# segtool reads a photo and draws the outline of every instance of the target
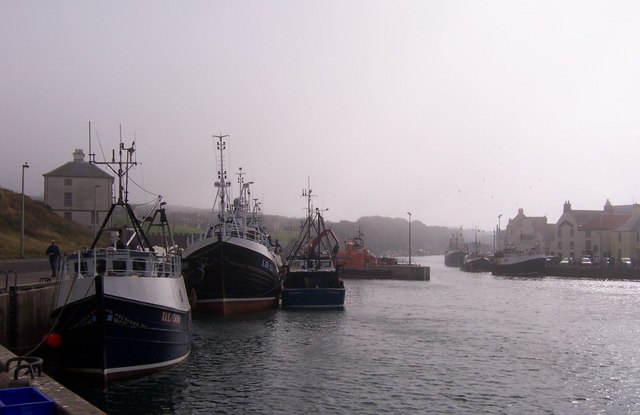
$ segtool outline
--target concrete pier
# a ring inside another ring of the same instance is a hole
[[[425,281],[430,281],[430,269],[431,268],[413,264],[398,264],[396,265],[384,265],[386,266],[367,269],[345,269],[341,275],[341,278],[346,279],[386,280],[402,280]]]
[[[35,387],[46,395],[56,403],[57,414],[73,415],[88,414],[103,414],[103,412],[69,390],[42,372],[36,372],[34,378],[24,370],[18,371],[18,378],[14,379],[16,365],[10,365],[7,371],[6,362],[18,356],[14,353],[25,354],[31,353],[42,340],[44,335],[49,331],[50,319],[55,291],[55,281],[51,281],[50,269],[47,259],[30,259],[28,260],[0,261],[0,344],[8,346],[0,346],[0,388],[9,388],[31,386]]]
[[[14,379],[17,365],[9,365],[9,371],[6,371],[6,364],[8,360],[17,356],[3,346],[0,346],[0,380],[0,388],[10,388],[32,386],[38,389],[56,403],[56,413],[63,415],[93,415],[104,414],[104,412],[94,406],[48,376],[44,373],[35,372],[33,379],[29,373],[24,370],[18,371],[17,379]]]

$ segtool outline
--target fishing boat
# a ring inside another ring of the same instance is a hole
[[[260,204],[255,200],[252,206],[250,186],[253,182],[244,182],[244,174],[241,167],[238,174],[239,196],[231,200],[231,184],[227,179],[227,169],[225,162],[226,139],[228,135],[213,136],[217,141],[218,181],[214,183],[217,191],[211,217],[205,234],[200,235],[189,243],[183,253],[188,285],[195,290],[195,311],[224,316],[276,308],[280,289],[280,270],[282,263],[278,253],[278,244],[273,244],[270,237],[261,224]]]
[[[181,258],[175,245],[160,247],[152,246],[147,235],[151,225],[169,229],[164,204],[157,200],[148,221],[139,221],[128,201],[124,187],[130,170],[136,163],[132,158],[134,146],[125,149],[121,140],[118,161],[93,163],[106,164],[119,176],[119,192],[117,202],[113,203],[90,248],[80,250],[63,258],[61,277],[57,285],[52,316],[54,323],[46,343],[56,348],[51,350],[62,372],[83,375],[105,381],[138,376],[166,368],[185,360],[191,351],[192,325],[189,300],[181,272]],[[97,247],[101,237],[109,231],[108,224],[120,212],[118,219],[126,218],[127,225],[111,229],[111,245],[104,248]],[[127,154],[123,161],[123,150]]]
[[[465,256],[461,268],[461,270],[468,272],[488,272],[492,270],[492,265],[491,261],[488,257],[483,254],[478,252],[474,252]]]
[[[466,272],[487,272],[491,271],[491,266],[492,266],[490,258],[487,255],[480,251],[480,246],[477,235],[479,231],[476,227],[474,230],[474,249],[472,253],[465,255],[463,262],[460,269]]]
[[[498,276],[513,276],[532,277],[543,276],[546,269],[546,256],[538,253],[534,250],[525,250],[514,247],[507,247],[501,252],[496,253],[492,267],[492,274]]]
[[[464,259],[467,254],[467,249],[462,233],[461,229],[454,233],[450,239],[449,244],[445,253],[445,265],[452,267],[460,267],[463,265]]]
[[[307,217],[301,228],[300,232],[287,259],[286,270],[282,283],[282,305],[283,309],[338,308],[343,308],[345,299],[345,289],[343,281],[339,277],[339,272],[335,265],[335,258],[338,246],[338,240],[332,230],[326,227],[321,212],[317,207],[314,211],[311,205],[312,190],[303,190],[303,196],[307,197]]]

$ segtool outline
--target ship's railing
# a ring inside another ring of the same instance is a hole
[[[311,269],[318,270],[316,269],[325,270],[330,270],[334,268],[333,262],[330,259],[326,260],[306,259],[298,259],[296,260],[289,260],[288,266],[290,271],[302,270]]]
[[[109,276],[129,276],[161,278],[179,277],[181,272],[181,258],[177,255],[158,255],[153,252],[110,248],[97,250],[80,251],[65,258],[63,266],[63,272],[64,278],[75,278],[92,277],[100,275]]]

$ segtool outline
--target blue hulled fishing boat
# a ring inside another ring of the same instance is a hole
[[[307,217],[287,259],[286,272],[282,282],[282,307],[286,309],[303,308],[344,308],[345,292],[344,282],[339,277],[339,271],[334,264],[338,250],[338,241],[332,230],[326,227],[320,210],[311,207],[311,189],[303,191],[303,196],[307,197]]]
[[[187,358],[191,349],[192,327],[189,299],[181,272],[181,258],[174,243],[163,247],[152,246],[147,236],[148,227],[157,226],[168,229],[167,215],[159,198],[151,211],[155,213],[149,221],[138,221],[127,199],[123,181],[128,180],[129,169],[137,163],[132,158],[134,147],[125,149],[121,142],[119,162],[94,163],[108,165],[119,177],[119,194],[117,202],[112,205],[90,248],[63,257],[62,272],[57,288],[52,316],[54,324],[47,343],[57,347],[51,352],[62,371],[96,378],[103,381],[138,376],[174,365]],[[120,209],[128,224],[111,231],[112,245],[105,248],[97,248],[98,243],[113,215]],[[123,150],[127,157],[123,161]],[[172,240],[170,230],[168,240]]]

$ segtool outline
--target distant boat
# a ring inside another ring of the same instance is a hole
[[[464,256],[463,262],[460,269],[466,272],[487,272],[491,271],[492,263],[488,256],[481,252],[480,251],[480,245],[477,237],[478,229],[474,229],[474,251],[471,253]]]
[[[151,222],[139,221],[127,200],[123,180],[128,180],[128,170],[137,163],[131,160],[135,147],[125,149],[121,142],[119,162],[95,164],[117,164],[113,171],[119,175],[119,200],[112,205],[90,248],[64,257],[61,277],[57,288],[52,315],[54,325],[47,343],[59,346],[52,351],[62,371],[96,378],[105,381],[138,376],[172,366],[186,359],[190,352],[192,326],[189,301],[181,271],[181,258],[174,243],[161,248],[150,245],[142,223],[149,223],[147,228],[156,225],[168,230],[166,215],[160,199]],[[118,228],[120,232],[112,231],[112,246],[101,249],[97,245],[116,209],[123,211],[130,229]],[[125,230],[133,232],[127,240]],[[153,222],[159,215],[160,223]],[[123,150],[127,152],[123,162]]]
[[[221,315],[238,314],[276,308],[280,285],[280,268],[282,264],[279,256],[276,252],[277,246],[272,243],[271,238],[261,224],[260,204],[255,201],[251,207],[250,185],[254,182],[245,183],[242,170],[238,173],[239,195],[231,202],[230,190],[231,184],[227,178],[225,160],[226,136],[213,136],[218,139],[217,148],[218,180],[215,184],[217,189],[212,215],[206,233],[190,243],[182,254],[187,270],[189,286],[194,288],[196,297],[195,311]]]
[[[451,267],[460,267],[463,265],[464,259],[467,254],[467,249],[462,233],[461,228],[459,231],[453,234],[449,242],[449,244],[445,253],[445,265]]]
[[[282,283],[282,308],[287,309],[334,308],[343,308],[346,290],[334,262],[337,251],[338,241],[331,229],[326,228],[323,218],[319,209],[312,210],[311,201],[311,188],[302,193],[308,198],[307,217],[301,228],[299,235],[293,246],[291,253],[287,256],[286,271]]]
[[[528,277],[543,276],[546,268],[546,256],[533,251],[529,251],[513,247],[508,247],[502,252],[496,253],[492,267],[492,274],[498,276],[519,276]]]
[[[390,266],[397,265],[397,259],[393,258],[378,258],[372,254],[365,247],[362,232],[358,228],[358,235],[349,241],[345,242],[344,247],[339,250],[336,260],[336,264],[341,267],[343,278],[381,278],[390,275]]]
[[[465,256],[461,268],[461,270],[468,272],[488,272],[492,270],[492,264],[490,259],[486,256],[480,253],[473,253]]]

